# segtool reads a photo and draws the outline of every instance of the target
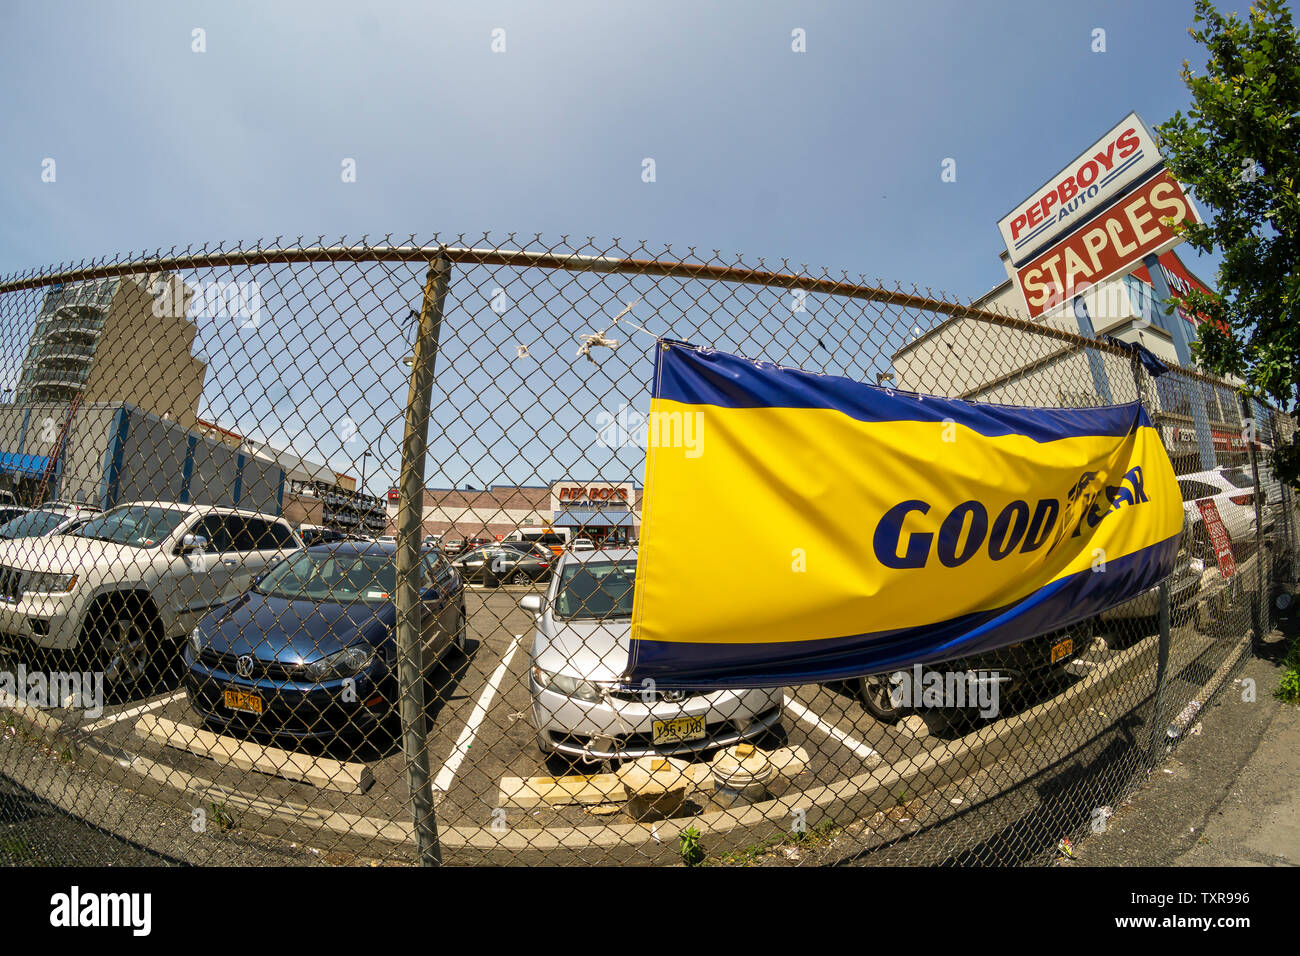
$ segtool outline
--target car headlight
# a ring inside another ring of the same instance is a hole
[[[23,586],[24,594],[64,594],[70,592],[75,586],[78,578],[77,574],[63,574],[43,572],[35,572],[28,574]]]
[[[203,646],[203,636],[199,627],[196,626],[189,635],[189,643],[196,657],[201,654]]]
[[[374,649],[368,646],[356,646],[345,648],[322,659],[303,665],[303,670],[308,680],[318,681],[356,676],[369,665],[374,656]]]
[[[601,695],[599,684],[558,673],[546,671],[534,664],[532,671],[535,680],[542,689],[549,689],[565,696],[572,697],[589,702],[600,701]]]

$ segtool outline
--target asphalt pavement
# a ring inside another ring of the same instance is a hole
[[[1116,807],[1103,832],[1089,835],[1074,847],[1076,863],[1089,866],[1300,866],[1300,707],[1278,701],[1273,695],[1282,673],[1280,661],[1288,643],[1300,634],[1300,615],[1293,615],[1285,634],[1274,631],[1259,654],[1251,659],[1191,728],[1183,741],[1123,805]]]

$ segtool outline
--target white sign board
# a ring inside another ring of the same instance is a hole
[[[998,222],[1012,264],[1021,266],[1056,238],[1078,226],[1134,183],[1142,180],[1163,161],[1146,126],[1136,113],[1132,113]]]

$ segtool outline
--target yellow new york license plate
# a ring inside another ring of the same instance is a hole
[[[657,720],[653,722],[653,730],[652,743],[656,745],[663,744],[669,744],[702,739],[706,736],[704,716],[684,717],[661,721]]]
[[[1051,651],[1050,663],[1054,663],[1059,660],[1070,655],[1073,651],[1073,642],[1071,638],[1067,638],[1053,645]]]
[[[223,701],[226,708],[234,710],[248,712],[260,715],[263,711],[263,701],[259,695],[245,691],[228,689],[223,691]]]

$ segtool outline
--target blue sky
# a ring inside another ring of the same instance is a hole
[[[990,2],[893,3],[41,3],[10,8],[0,43],[0,178],[0,273],[134,251],[255,239],[468,234],[619,237],[687,257],[687,247],[781,260],[974,298],[1003,279],[997,220],[1131,109],[1154,126],[1188,103],[1179,65],[1203,60],[1188,34],[1192,2]],[[204,330],[211,371],[204,408],[242,431],[293,439],[296,447],[345,469],[371,447],[370,475],[396,474],[392,394],[402,393],[401,341],[366,345],[372,376],[327,401],[321,387],[357,358],[336,344],[290,371],[276,355],[303,355],[322,338],[340,339],[346,313],[293,323],[269,302],[274,325],[231,343],[229,330]],[[580,436],[545,462],[529,451],[507,468],[489,439],[466,449],[491,411],[456,404],[445,445],[434,447],[431,483],[590,477],[609,471]],[[616,411],[618,396],[638,400],[646,363],[631,361],[613,370],[592,402]],[[571,328],[558,336],[533,336],[565,362],[542,377],[574,385],[590,370],[572,369]],[[573,406],[574,422],[549,413],[538,419],[533,443],[556,444],[590,413]],[[499,441],[525,447],[528,414],[511,412]],[[490,343],[507,371],[519,328]],[[1212,282],[1215,265],[1184,254],[1190,266]],[[455,288],[456,303],[478,296],[479,315],[488,291]],[[617,311],[593,300],[584,306],[591,321]],[[390,284],[394,301],[412,294],[407,276]],[[341,182],[342,159],[356,160],[356,183]],[[41,182],[43,159],[57,161],[57,182]],[[535,373],[520,373],[500,394],[516,394]],[[790,50],[794,28],[806,30],[806,53]],[[643,158],[655,159],[656,182],[641,181]],[[505,29],[506,52],[491,52],[493,29]],[[940,181],[944,159],[956,160],[956,182]],[[205,30],[206,53],[191,51],[195,27]],[[1105,53],[1091,52],[1096,28],[1105,29]],[[358,439],[338,424],[353,408]],[[462,342],[465,374],[479,345]],[[614,457],[633,474],[640,453]]]

